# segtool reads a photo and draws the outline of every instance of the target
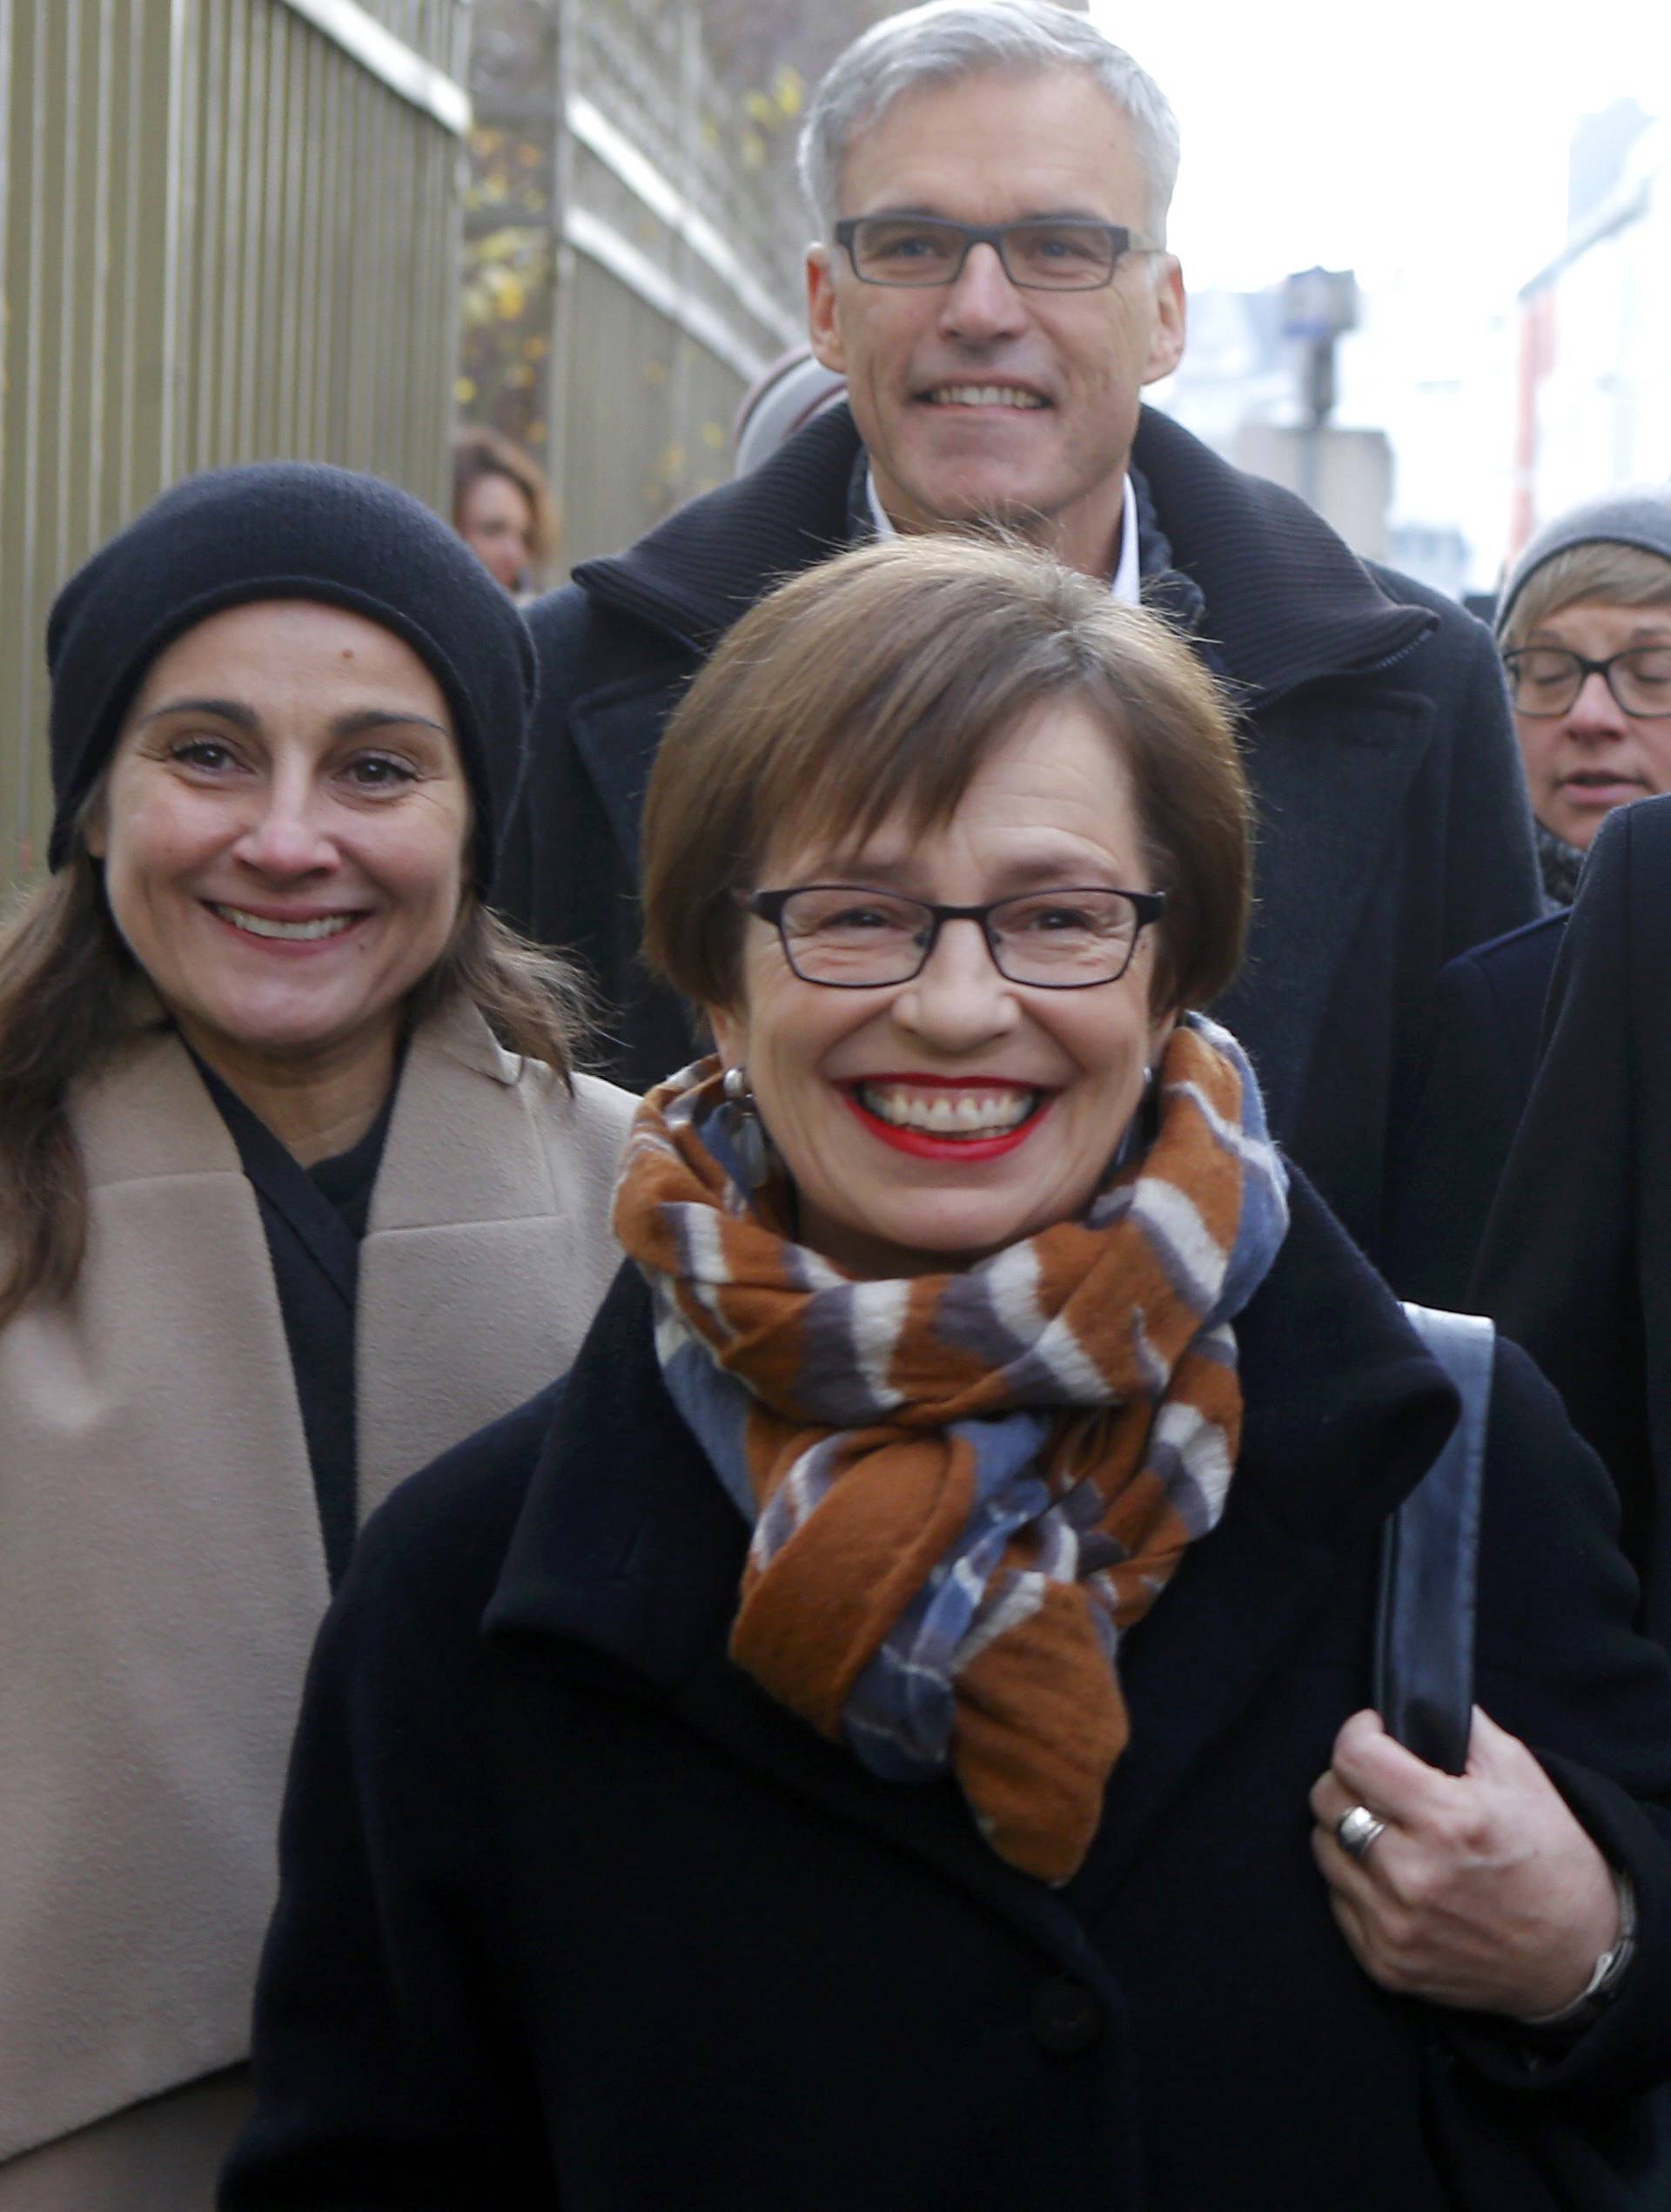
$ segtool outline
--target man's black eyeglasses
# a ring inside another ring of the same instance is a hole
[[[1515,711],[1532,718],[1554,717],[1569,711],[1590,674],[1601,674],[1617,705],[1630,717],[1648,718],[1671,716],[1671,645],[1634,648],[1596,661],[1565,648],[1537,645],[1505,653]]]
[[[1020,288],[1059,291],[1090,290],[1109,286],[1123,255],[1160,251],[1155,243],[1125,227],[1088,219],[1035,218],[995,225],[978,225],[926,216],[879,215],[842,219],[835,225],[836,242],[847,252],[856,277],[868,284],[917,287],[948,286],[958,279],[970,247],[982,243],[994,248],[1010,283]]]
[[[979,905],[946,905],[849,884],[812,885],[736,894],[745,909],[776,927],[787,961],[797,978],[833,988],[876,988],[910,981],[923,971],[945,923],[967,919],[978,924],[995,967],[1010,983],[1045,989],[1083,989],[1117,981],[1131,963],[1143,930],[1160,918],[1165,895],[1100,887],[1052,887]]]

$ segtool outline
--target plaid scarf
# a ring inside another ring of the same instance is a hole
[[[923,1779],[952,1771],[993,1850],[1020,1870],[1058,1884],[1078,1869],[1097,1827],[1105,1785],[1130,1734],[1116,1666],[1120,1637],[1144,1616],[1191,1543],[1219,1520],[1240,1442],[1241,1402],[1232,1321],[1267,1273],[1286,1231],[1285,1171],[1266,1133],[1257,1081],[1232,1038],[1195,1015],[1175,1030],[1160,1066],[1158,1127],[1143,1158],[1117,1170],[1080,1219],[1056,1224],[962,1272],[901,1280],[854,1281],[763,1217],[775,1209],[743,1188],[729,1152],[717,1063],[700,1062],[648,1094],[634,1123],[616,1202],[615,1229],[654,1292],[659,1352],[668,1392],[753,1530],[730,1644],[733,1659],[771,1694],[884,1778]]]

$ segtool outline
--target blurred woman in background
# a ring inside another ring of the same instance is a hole
[[[1386,1267],[1399,1289],[1431,1305],[1472,1308],[1480,1298],[1472,1278],[1508,1154],[1531,1091],[1545,1032],[1546,1006],[1570,906],[1598,830],[1617,807],[1671,790],[1671,487],[1650,487],[1588,500],[1555,518],[1532,539],[1505,579],[1497,619],[1528,790],[1547,910],[1543,918],[1463,953],[1441,973],[1433,999],[1427,1060],[1400,1133],[1387,1216]],[[1530,1220],[1508,1225],[1508,1245],[1536,1230]],[[1498,1261],[1493,1261],[1493,1299],[1505,1288]]]
[[[505,590],[521,600],[545,588],[548,567],[557,555],[560,534],[555,507],[544,474],[528,454],[511,440],[484,426],[461,431],[453,441],[453,521],[455,529]]]
[[[1546,895],[1554,906],[1571,904],[1583,859],[1608,812],[1634,799],[1671,791],[1671,487],[1651,487],[1587,500],[1547,523],[1528,543],[1505,581],[1496,620],[1535,819]]]
[[[512,938],[487,911],[499,837],[517,783],[534,662],[519,615],[451,531],[389,485],[326,467],[279,464],[214,473],[178,486],[90,561],[63,590],[50,622],[54,869],[0,943],[0,2206],[7,2212],[164,2212],[210,2205],[214,2170],[243,2105],[249,1999],[268,1900],[283,1765],[307,1649],[360,1521],[400,1477],[563,1368],[615,1265],[607,1202],[630,1101],[574,1069],[577,1025],[567,971]]]

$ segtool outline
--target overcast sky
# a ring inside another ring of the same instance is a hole
[[[1654,115],[1671,113],[1671,0],[1601,0],[1557,8],[1530,0],[1414,0],[1372,8],[1358,0],[1091,0],[1092,15],[1162,84],[1179,116],[1184,151],[1170,235],[1191,286],[1255,289],[1312,263],[1353,268],[1371,284],[1428,269],[1439,297],[1480,292],[1482,308],[1500,307],[1564,242],[1567,143],[1576,118],[1627,94]]]

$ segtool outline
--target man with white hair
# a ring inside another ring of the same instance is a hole
[[[532,613],[544,675],[531,776],[509,862],[508,912],[534,936],[578,951],[601,978],[621,1080],[645,1086],[688,1057],[694,1042],[683,1011],[638,971],[635,866],[639,805],[663,724],[685,682],[737,616],[776,581],[866,535],[989,524],[1004,527],[1179,622],[1236,694],[1259,813],[1257,909],[1245,975],[1215,1010],[1248,1045],[1265,1083],[1272,1125],[1362,1242],[1380,1246],[1387,1148],[1413,1080],[1432,979],[1450,956],[1539,911],[1528,811],[1490,636],[1450,602],[1363,563],[1292,495],[1230,467],[1140,397],[1178,362],[1185,338],[1185,292],[1164,229],[1178,157],[1177,124],[1159,88],[1085,17],[1027,0],[936,0],[875,25],[834,64],[810,107],[801,155],[819,233],[808,255],[809,334],[818,360],[846,379],[848,403],[822,413],[747,477],[690,503],[619,557],[590,562]]]

